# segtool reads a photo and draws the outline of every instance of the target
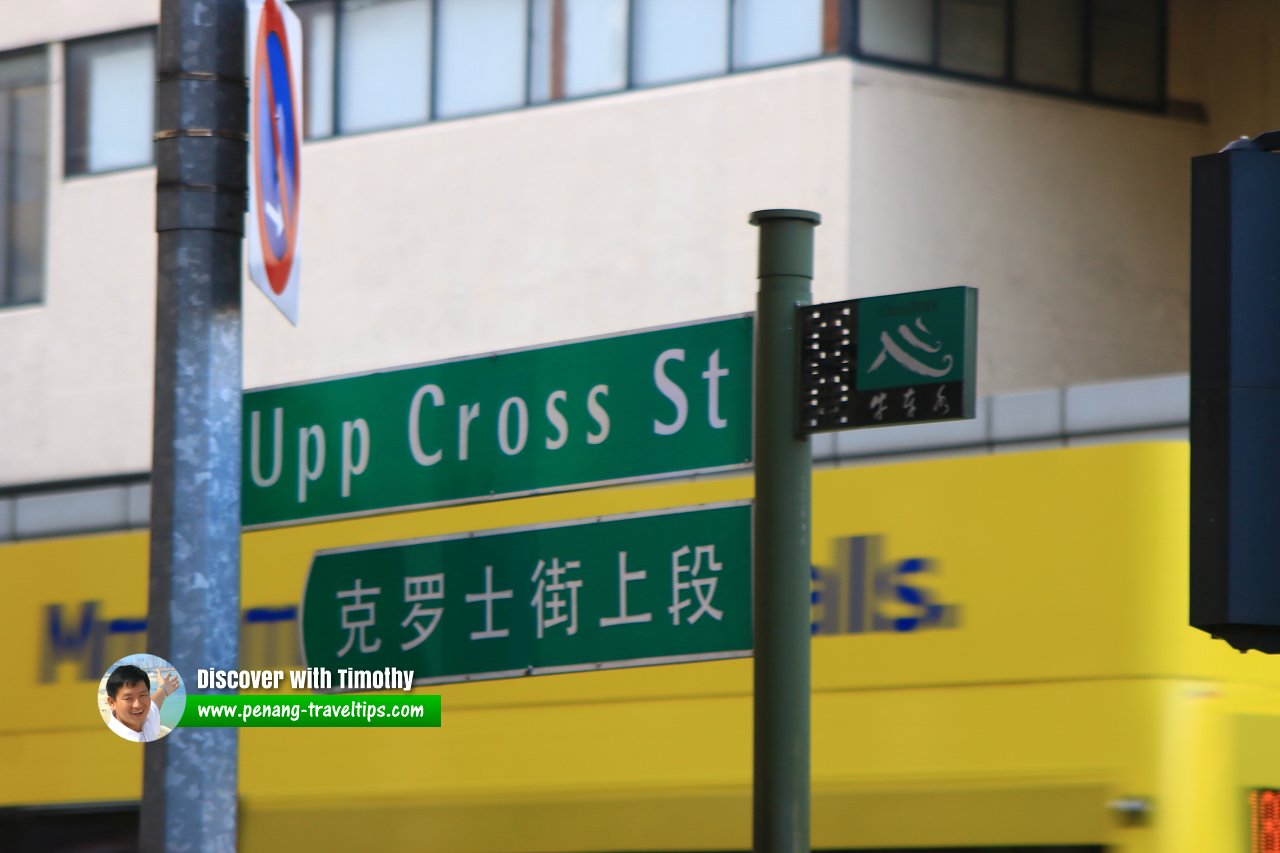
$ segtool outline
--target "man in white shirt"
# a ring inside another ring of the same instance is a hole
[[[160,709],[167,697],[177,690],[179,683],[176,674],[169,674],[153,694],[150,688],[150,679],[144,670],[131,664],[123,664],[109,674],[106,687],[107,700],[111,715],[107,722],[112,732],[127,740],[145,742],[157,740],[160,736]]]

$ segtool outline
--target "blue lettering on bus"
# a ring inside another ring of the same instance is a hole
[[[929,582],[929,576],[936,573],[936,561],[922,557],[912,557],[895,561],[885,561],[881,555],[884,536],[852,536],[837,542],[838,563],[835,567],[813,566],[814,591],[812,597],[815,612],[811,631],[816,635],[879,633],[902,633],[933,629],[954,628],[959,624],[960,605],[939,602]]]
[[[60,665],[70,663],[76,664],[76,677],[81,680],[99,680],[114,657],[108,660],[108,652],[127,646],[126,652],[140,652],[147,624],[143,617],[124,617],[108,618],[102,615],[102,606],[100,601],[85,601],[77,605],[50,604],[45,606],[44,630],[40,645],[40,661],[38,677],[40,683],[54,683]],[[292,631],[287,624],[298,619],[298,608],[294,604],[274,607],[258,607],[246,609],[242,616],[242,626],[281,626]],[[272,646],[269,653],[278,654],[287,653]],[[124,638],[132,638],[121,645],[118,641]]]

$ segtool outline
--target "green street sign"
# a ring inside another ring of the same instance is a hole
[[[852,428],[974,418],[975,400],[977,290],[969,287],[953,287],[926,291],[865,298],[797,308],[802,336],[799,430],[803,434]]]
[[[423,684],[746,656],[752,651],[750,503],[735,503],[319,552],[313,559],[303,597],[301,625],[305,664],[331,670],[413,670],[412,683]]]
[[[243,406],[242,524],[252,528],[482,500],[746,466],[751,458],[752,317],[743,316],[245,392]]]

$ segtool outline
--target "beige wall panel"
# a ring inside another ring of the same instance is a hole
[[[54,183],[49,199],[50,245],[45,304],[0,312],[0,386],[11,405],[0,406],[0,483],[20,483],[148,470],[150,462],[154,335],[154,170],[144,168],[96,178]]]
[[[982,394],[1188,369],[1189,158],[1204,151],[1202,124],[860,65],[854,89],[852,259],[854,293],[861,295],[965,284],[980,288],[979,384]]]
[[[836,60],[673,87],[313,144],[307,148],[301,322],[295,331],[258,296],[246,299],[247,384],[254,386],[504,349],[754,310],[756,229],[746,223],[751,210],[770,207],[809,207],[825,215],[818,236],[816,289],[820,298],[839,298],[846,290],[850,63]]]
[[[1186,47],[1171,55],[1171,75],[1178,79],[1175,71],[1190,65],[1197,73],[1200,97],[1206,109],[1210,129],[1206,141],[1208,151],[1216,151],[1234,139],[1280,128],[1280,6],[1268,0],[1177,0],[1173,21],[1185,16],[1195,21],[1196,30],[1189,44],[1181,45],[1175,40],[1170,50]]]
[[[0,0],[0,51],[157,24],[159,15],[159,0]]]

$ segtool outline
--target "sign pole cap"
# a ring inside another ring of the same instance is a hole
[[[760,225],[765,222],[781,220],[798,220],[808,222],[818,226],[821,222],[821,216],[817,212],[800,209],[766,209],[753,212],[750,216],[749,222],[753,225]]]

